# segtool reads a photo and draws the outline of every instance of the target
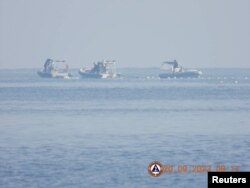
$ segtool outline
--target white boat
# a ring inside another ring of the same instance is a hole
[[[91,69],[86,68],[82,68],[79,70],[79,74],[83,77],[81,78],[99,78],[103,79],[110,78],[115,78],[120,75],[116,73],[116,61],[112,60],[104,60],[102,61],[96,62],[94,63],[94,67]]]
[[[44,78],[68,78],[72,76],[69,72],[69,68],[67,64],[65,64],[65,68],[64,69],[58,68],[57,63],[65,63],[65,61],[63,60],[55,60],[48,58],[45,62],[44,64],[44,68],[36,73],[40,76]]]
[[[164,73],[159,74],[159,77],[162,78],[175,78],[173,77],[180,78],[194,78],[198,77],[202,75],[202,72],[195,69],[186,69],[179,65],[177,61],[176,60],[172,61],[167,61],[162,63],[162,68],[163,70],[165,65],[170,65],[171,67],[171,69]]]

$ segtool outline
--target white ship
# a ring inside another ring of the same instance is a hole
[[[63,60],[56,60],[50,59],[48,58],[44,64],[44,66],[43,70],[37,72],[39,76],[46,78],[68,78],[72,76],[69,72],[69,68],[67,64],[65,64],[65,68],[64,69],[58,68],[58,63],[65,63],[65,61]]]
[[[202,75],[202,72],[194,69],[186,69],[179,65],[177,61],[176,60],[172,61],[167,61],[162,63],[163,70],[165,65],[170,65],[171,67],[171,69],[164,73],[160,74],[159,75],[160,78],[175,78],[173,77],[180,78],[191,78],[198,77]]]
[[[81,78],[100,78],[104,79],[109,78],[115,78],[120,75],[116,73],[116,61],[112,60],[104,60],[102,61],[96,62],[94,63],[94,67],[91,69],[86,68],[82,68],[79,70],[79,74],[83,77]]]

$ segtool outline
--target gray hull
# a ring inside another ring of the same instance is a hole
[[[94,78],[98,79],[102,78],[102,75],[100,74],[96,74],[92,73],[84,72],[79,71],[79,75],[80,74],[82,78]]]
[[[38,71],[37,73],[40,77],[47,78],[52,78],[52,74],[51,73],[41,72],[43,71]]]
[[[37,72],[40,77],[45,78],[65,78],[73,76],[69,73],[64,73],[60,72],[54,73],[50,73],[42,71],[39,71]]]

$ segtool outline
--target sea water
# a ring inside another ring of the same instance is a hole
[[[192,187],[196,188],[207,187],[207,173],[165,173],[158,177],[151,177],[147,171],[147,167],[150,162],[155,161],[175,166],[182,165],[210,165],[214,168],[218,165],[225,165],[228,171],[233,164],[239,166],[241,171],[250,171],[250,69],[203,69],[203,77],[195,79],[159,79],[157,75],[161,72],[157,69],[140,69],[128,68],[119,70],[122,74],[121,78],[113,80],[81,79],[77,74],[77,70],[72,71],[75,76],[71,79],[48,79],[38,77],[35,69],[6,70],[0,70],[0,187],[5,188],[41,188],[118,187]]]

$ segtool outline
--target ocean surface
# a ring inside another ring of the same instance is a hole
[[[194,165],[211,165],[214,170],[219,165],[224,165],[229,172],[232,165],[238,166],[241,171],[250,171],[250,69],[202,69],[203,77],[196,79],[170,79],[160,80],[157,76],[161,71],[155,68],[140,69],[126,68],[118,70],[123,75],[120,79],[110,80],[81,79],[76,70],[72,70],[75,77],[71,79],[45,79],[38,76],[35,69],[0,70],[0,188],[38,188],[125,187],[135,188],[152,187],[187,187],[198,188],[207,187],[207,173],[179,173],[175,171],[171,173],[164,173],[158,177],[151,177],[147,171],[147,167],[150,162],[155,161],[172,165],[176,168],[180,165],[186,165],[190,168]]]

